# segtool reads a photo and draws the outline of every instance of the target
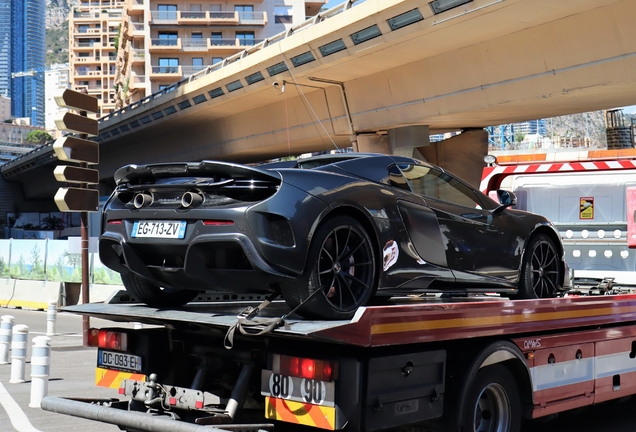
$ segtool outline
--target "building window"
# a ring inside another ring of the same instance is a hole
[[[234,9],[236,12],[253,12],[254,10],[254,9],[253,5],[236,5],[235,4]]]
[[[202,32],[193,32],[191,36],[193,38],[191,39],[202,40],[203,37]]]
[[[179,59],[177,58],[159,58],[159,62],[158,73],[178,73]]]
[[[221,57],[213,57],[212,60],[212,65],[214,65],[223,61],[223,58]]]
[[[90,25],[82,24],[78,26],[78,32],[81,33],[87,33]]]
[[[159,32],[158,35],[158,44],[156,45],[165,46],[177,46],[178,44],[178,33],[176,32]]]
[[[292,6],[274,6],[274,17],[275,23],[280,23],[285,24],[292,23]]]
[[[177,20],[177,5],[171,4],[158,4],[157,7],[158,14],[157,15],[157,19],[162,20]]]
[[[214,46],[219,46],[223,45],[223,36],[222,32],[212,32],[211,35],[211,45]]]
[[[203,58],[199,57],[195,57],[193,58],[192,59],[192,67],[193,73],[204,69]]]
[[[248,31],[237,31],[236,34],[236,39],[238,39],[240,47],[241,46],[251,46],[255,44],[255,39],[254,32]]]

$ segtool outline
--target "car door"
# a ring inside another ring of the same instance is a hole
[[[413,193],[422,198],[424,205],[434,213],[439,225],[445,252],[447,265],[453,272],[458,281],[481,283],[490,282],[492,278],[508,280],[516,277],[523,243],[515,216],[504,212],[493,213],[496,204],[488,200],[464,183],[442,170],[427,164],[419,165],[399,165]],[[431,245],[416,235],[413,240],[417,252],[427,250]]]

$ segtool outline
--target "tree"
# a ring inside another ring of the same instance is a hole
[[[31,144],[44,144],[48,142],[53,140],[53,138],[48,132],[41,130],[35,130],[28,133],[24,141]]]
[[[516,132],[514,138],[515,138],[515,142],[520,143],[524,140],[525,136],[525,134],[521,132]]]
[[[30,262],[31,266],[29,272],[29,278],[37,280],[44,279],[44,273],[45,275],[43,264],[40,258],[40,252],[37,244],[34,244],[33,248],[31,251]]]

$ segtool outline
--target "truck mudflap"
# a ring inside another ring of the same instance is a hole
[[[115,425],[125,430],[130,430],[154,432],[230,432],[235,431],[248,432],[260,432],[273,431],[274,427],[270,424],[241,424],[210,426],[194,424],[179,421],[173,416],[162,415],[152,412],[126,411],[127,402],[105,402],[95,403],[50,396],[45,396],[40,404],[43,410]]]

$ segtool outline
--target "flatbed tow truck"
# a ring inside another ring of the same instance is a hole
[[[558,298],[512,301],[495,295],[449,299],[438,295],[399,298],[380,305],[360,308],[351,321],[312,321],[295,317],[281,301],[196,302],[177,309],[163,310],[132,303],[67,306],[66,311],[119,322],[143,323],[142,329],[112,328],[91,330],[93,345],[98,347],[96,385],[117,388],[124,399],[93,400],[44,397],[42,409],[117,425],[124,430],[181,431],[266,431],[281,423],[304,425],[326,430],[377,431],[434,420],[446,431],[518,431],[522,420],[552,416],[560,412],[636,394],[636,296],[630,288],[615,287],[609,279]]]

